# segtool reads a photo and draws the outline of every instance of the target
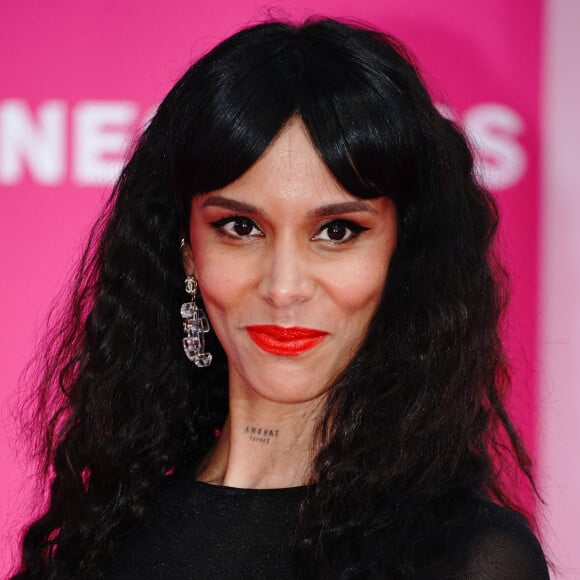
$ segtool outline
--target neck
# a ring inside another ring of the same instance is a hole
[[[218,485],[242,488],[283,488],[304,485],[308,482],[310,469],[315,453],[313,442],[323,400],[319,399],[305,403],[278,403],[254,397],[230,385],[229,415],[214,447],[206,457],[198,474],[198,480]]]

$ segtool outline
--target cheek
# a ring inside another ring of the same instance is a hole
[[[353,282],[342,286],[335,290],[336,302],[342,311],[343,315],[347,318],[346,323],[350,322],[356,325],[365,324],[370,319],[379,303],[381,297],[383,285],[383,280],[379,279],[370,281],[367,276],[365,283]]]
[[[388,265],[392,252],[389,248],[389,251],[373,252],[354,261],[339,270],[335,269],[330,278],[332,282],[330,291],[335,298],[335,302],[347,313],[352,315],[356,314],[371,317],[379,303],[388,273]]]
[[[237,256],[233,260],[230,254],[207,245],[199,245],[197,250],[193,250],[196,268],[196,273],[205,305],[211,317],[222,316],[229,310],[233,308],[247,296],[246,290],[253,285],[248,273],[256,270],[249,267],[244,259]]]

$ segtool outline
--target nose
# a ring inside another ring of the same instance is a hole
[[[287,309],[307,301],[314,295],[316,285],[312,270],[312,265],[306,251],[301,249],[289,239],[278,241],[264,257],[262,264],[262,273],[259,285],[259,293],[262,299],[275,309]]]

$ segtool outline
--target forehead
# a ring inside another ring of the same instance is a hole
[[[312,142],[306,128],[299,119],[294,119],[286,125],[264,153],[240,178],[221,189],[201,196],[194,202],[200,207],[208,197],[222,196],[232,199],[242,199],[256,205],[267,205],[275,203],[285,203],[290,207],[307,205],[314,206],[326,203],[335,203],[359,200],[341,186],[325,164]]]

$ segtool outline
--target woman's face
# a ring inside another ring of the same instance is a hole
[[[365,336],[368,324],[378,305],[396,240],[396,219],[394,207],[390,199],[361,200],[351,195],[340,186],[319,157],[300,121],[295,120],[284,129],[261,158],[239,179],[223,188],[193,199],[190,223],[191,252],[185,251],[184,264],[187,274],[196,274],[212,327],[227,354],[230,370],[230,385],[251,391],[251,395],[278,402],[295,403],[311,401],[325,394],[332,382],[351,360]]]

